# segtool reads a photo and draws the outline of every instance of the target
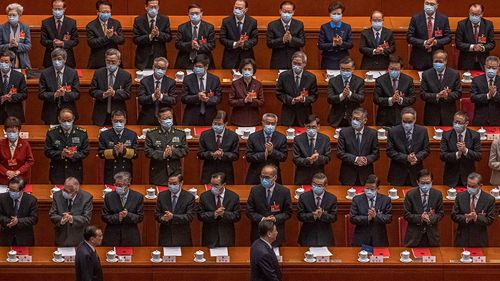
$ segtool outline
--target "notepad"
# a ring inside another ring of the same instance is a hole
[[[17,252],[17,255],[29,255],[29,247],[19,246],[12,246],[11,249]]]
[[[195,126],[194,131],[195,136],[201,136],[201,135],[203,132],[208,130],[212,128],[208,127],[196,127]]]
[[[59,251],[63,257],[72,257],[76,256],[76,249],[73,247],[60,247],[56,250]]]
[[[307,192],[312,190],[312,185],[304,185],[300,186],[304,189],[304,192]]]
[[[313,253],[314,257],[323,256],[321,257],[332,256],[332,254],[328,249],[327,247],[310,247],[309,250],[310,251]]]
[[[211,248],[210,251],[210,256],[212,257],[225,256],[229,256],[228,252],[228,248],[226,247],[219,247],[215,248]]]
[[[129,256],[133,255],[133,248],[131,247],[115,247],[115,249],[116,255],[123,256]]]
[[[390,256],[390,252],[389,248],[383,248],[375,247],[377,248],[373,248],[373,255],[376,256],[381,256],[385,258],[389,258]]]
[[[168,187],[166,186],[156,186],[157,192],[158,193],[168,190]]]
[[[164,247],[163,250],[164,256],[182,256],[182,252],[181,247]]]
[[[414,257],[416,258],[420,258],[424,256],[432,256],[430,248],[412,248],[411,250]]]
[[[105,188],[109,188],[113,191],[117,190],[116,189],[116,186],[111,184],[105,184],[104,186]]]
[[[485,256],[481,248],[463,248],[464,251],[468,251],[470,252],[470,256],[472,257],[477,256]]]

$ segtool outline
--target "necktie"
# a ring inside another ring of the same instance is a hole
[[[474,35],[475,43],[478,43],[479,31],[479,26],[480,25],[476,24],[474,26]]]
[[[108,87],[113,87],[114,83],[114,74],[112,73],[110,73],[108,77]],[[111,112],[111,106],[112,98],[110,95],[107,99],[107,113],[110,114]]]
[[[237,26],[240,36],[242,33],[242,22],[240,21],[238,21]]]
[[[349,79],[344,79],[344,88],[348,86],[349,84]]]
[[[440,73],[438,75],[439,82],[442,83],[443,81],[443,75],[444,74]]]
[[[7,75],[3,75],[3,79],[4,93],[8,93],[8,83],[9,77]]]
[[[300,76],[296,75],[298,76],[295,76],[295,81],[297,90],[300,91]]]
[[[458,137],[458,142],[463,142],[463,138],[462,134],[459,134]]]
[[[71,212],[73,202],[70,198],[68,201],[68,211]]]
[[[217,199],[216,208],[218,209],[222,206],[221,201],[221,196],[219,195],[218,194]]]
[[[16,217],[18,213],[20,200],[19,199],[15,199],[17,200],[14,200],[14,214]]]
[[[173,195],[172,198],[172,211],[173,213],[176,207],[177,201],[177,195]]]
[[[205,86],[203,81],[203,77],[198,78],[200,79],[199,84],[199,90],[200,92],[204,92],[205,90]],[[205,104],[206,103],[202,101],[200,104],[200,114],[204,115],[206,111]]]
[[[289,31],[289,24],[286,24],[285,27],[285,32]]]
[[[105,23],[107,22],[103,23],[102,27],[103,25],[103,31],[105,35],[106,33],[108,28],[107,27],[107,23]]]
[[[57,78],[56,76],[58,88],[60,88],[62,85],[62,75],[61,71],[57,71]]]
[[[476,196],[474,194],[472,197],[471,195],[470,202],[470,211],[471,213],[474,209],[475,211],[475,200]]]
[[[428,39],[431,39],[433,36],[433,25],[432,21],[433,17],[428,17],[427,28],[428,35]]]
[[[151,19],[150,22],[150,30],[153,30],[155,25],[154,24],[155,20],[153,19]]]
[[[321,198],[322,197],[318,196],[316,198],[316,208],[320,208],[321,206]]]
[[[155,103],[155,116],[158,116],[159,110],[159,100],[156,100]],[[158,79],[155,83],[155,93],[160,87],[160,82]]]
[[[266,143],[270,142],[271,140],[270,136],[266,135],[265,140]]]
[[[198,27],[196,24],[193,28],[193,32],[192,37],[193,40],[197,40],[198,38]]]
[[[61,30],[62,24],[61,20],[57,20],[57,32],[59,36],[61,34]]]
[[[411,147],[412,149],[412,131],[406,131],[406,135],[407,145],[408,151],[410,152],[412,151]]]
[[[377,48],[380,44],[380,33],[378,32],[377,31],[375,37],[375,41]]]
[[[368,201],[370,201],[369,207],[370,209],[374,208],[374,199],[372,198]]]
[[[198,26],[193,26],[192,33],[192,40],[198,40]],[[191,62],[193,62],[197,54],[197,50],[193,49],[190,51],[189,58]]]
[[[221,148],[221,135],[217,135],[216,138],[216,148],[217,150]]]
[[[423,201],[422,203],[424,211],[425,213],[428,209],[428,195],[429,194],[425,193],[423,195]]]
[[[489,79],[489,86],[494,86],[494,79]]]
[[[356,135],[356,140],[358,145],[358,149],[361,151],[361,146],[362,136],[361,132],[357,132]]]
[[[309,155],[312,155],[314,152],[315,144],[314,146],[314,141],[315,139],[314,138],[310,138],[309,141]]]
[[[392,79],[392,86],[394,91],[398,89],[398,80],[396,79]]]
[[[126,197],[124,196],[120,196],[122,207],[124,207],[126,203]]]
[[[271,189],[267,189],[267,192],[266,201],[269,206],[271,200],[272,194]]]

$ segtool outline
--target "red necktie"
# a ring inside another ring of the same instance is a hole
[[[476,24],[475,26],[474,24],[474,35],[475,43],[478,43],[479,32],[478,28],[480,27]]]
[[[221,197],[219,194],[217,198],[216,208],[218,209],[222,206],[221,201]]]
[[[57,20],[57,32],[59,36],[61,33],[61,26],[62,28],[61,20]]]
[[[219,148],[220,150],[221,144],[221,135],[217,135],[216,146],[217,151]]]
[[[427,29],[428,35],[428,39],[431,39],[433,36],[433,25],[432,21],[433,17],[428,17]]]

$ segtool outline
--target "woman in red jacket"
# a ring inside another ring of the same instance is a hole
[[[9,180],[14,177],[19,175],[27,182],[29,182],[31,177],[31,167],[34,163],[34,159],[29,142],[20,138],[19,135],[21,128],[21,124],[19,119],[15,117],[8,117],[4,123],[4,127],[7,137],[4,139],[0,140],[0,185],[7,185]]]

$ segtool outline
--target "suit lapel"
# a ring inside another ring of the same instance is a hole
[[[277,184],[276,183],[271,197],[270,204],[271,205],[276,204],[277,199],[279,191],[279,188]],[[279,201],[278,204],[279,206]]]
[[[423,206],[421,193],[419,189],[417,188],[416,187],[415,197],[416,207],[416,211],[422,213],[424,212]],[[430,198],[430,191],[429,194],[429,198],[428,196],[427,200],[429,206]]]

